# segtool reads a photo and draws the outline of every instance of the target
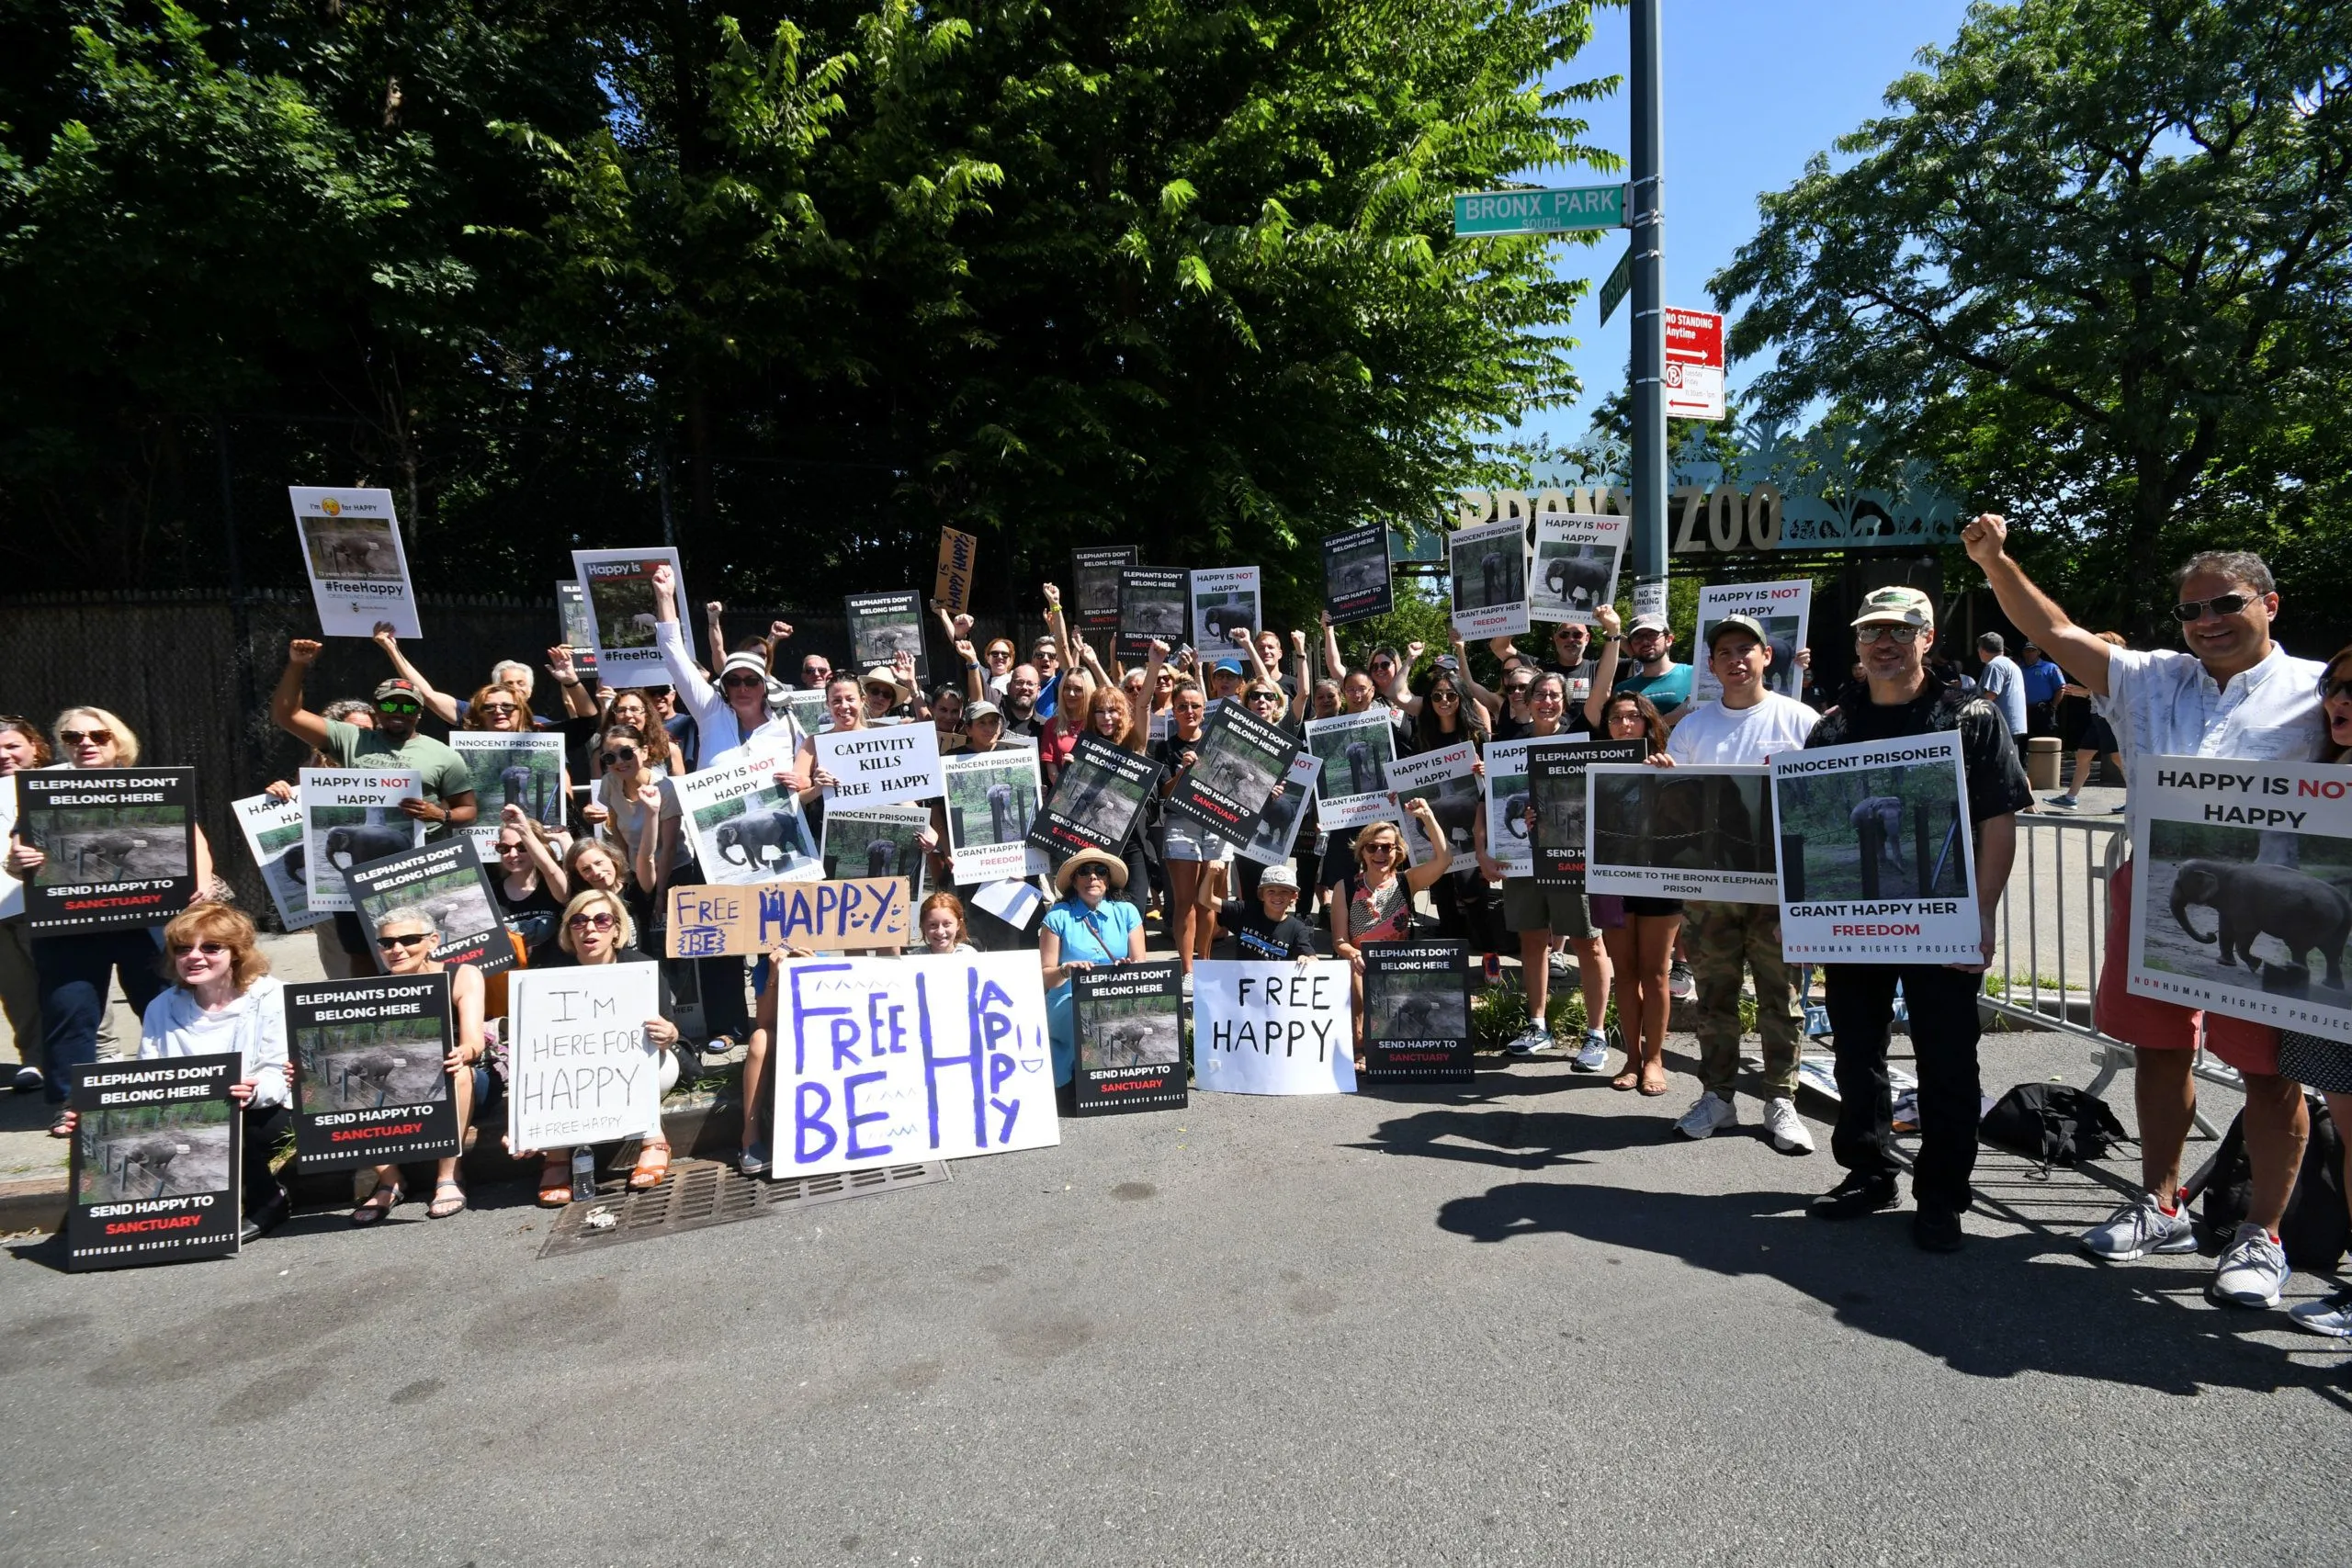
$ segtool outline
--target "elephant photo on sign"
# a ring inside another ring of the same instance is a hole
[[[36,884],[44,887],[185,878],[191,874],[186,807],[175,807],[33,808],[24,811],[17,830],[26,843],[43,849],[47,859],[35,874]]]
[[[820,854],[826,879],[896,876],[907,879],[910,902],[922,895],[927,863],[920,837],[929,825],[929,811],[920,807],[842,809],[826,814]]]
[[[1776,866],[1766,776],[1690,776],[1675,771],[1646,770],[1639,773],[1600,773],[1592,775],[1592,854],[1596,864],[1673,870],[1771,873]]]
[[[357,912],[364,926],[373,931],[396,910],[424,919],[445,945],[500,929],[502,920],[479,869],[462,866],[394,888],[377,891],[359,897]]]
[[[401,578],[390,520],[345,519],[331,522],[308,517],[301,519],[301,529],[313,576],[321,580],[396,581]]]
[[[230,1186],[231,1105],[219,1100],[174,1105],[104,1108],[83,1112],[76,1133],[82,1161],[76,1201],[84,1204],[141,1201],[177,1195],[222,1191]]]
[[[1607,603],[1617,573],[1619,551],[1613,545],[1546,541],[1539,545],[1532,602],[1537,614],[1564,613],[1580,618],[1590,615],[1600,604]]]
[[[772,787],[747,796],[707,804],[694,812],[698,840],[707,847],[703,861],[705,873],[714,883],[752,882],[771,879],[793,869],[816,863],[818,857],[804,816]]]
[[[1180,584],[1166,587],[1140,586],[1130,582],[1124,588],[1120,610],[1122,629],[1134,636],[1167,639],[1182,639],[1187,626],[1186,592]]]
[[[2283,995],[2319,997],[2345,1005],[2346,945],[2352,942],[2352,840],[2218,825],[2158,820],[2151,824],[2149,852],[2141,865],[2143,967],[2233,987]]]
[[[1791,861],[1783,882],[1791,902],[1963,897],[1970,895],[1967,863],[1967,818],[1955,771],[1944,763],[1878,767],[1784,779],[1780,785],[1781,829]]]
[[[1388,738],[1385,719],[1377,726],[1349,726],[1307,731],[1306,740],[1322,763],[1317,790],[1325,799],[1383,793],[1388,789],[1387,767],[1393,756],[1393,741]]]
[[[1330,570],[1326,591],[1334,598],[1352,598],[1377,594],[1388,581],[1390,568],[1385,544],[1377,548],[1351,552],[1337,560]]]
[[[1418,864],[1434,857],[1435,849],[1417,817],[1405,808],[1407,801],[1417,798],[1426,801],[1453,857],[1450,874],[1461,878],[1478,874],[1475,850],[1475,822],[1481,800],[1476,778],[1465,775],[1414,789],[1397,792],[1397,801],[1413,863]]]
[[[1170,1005],[1174,998],[1152,996],[1130,998],[1099,998],[1089,1001],[1078,1035],[1080,1065],[1088,1070],[1105,1071],[1172,1065],[1181,1059],[1181,1020]]]
[[[1452,971],[1410,972],[1369,968],[1363,977],[1367,1037],[1380,1041],[1456,1040],[1467,1037],[1468,1020],[1462,976]]]
[[[1064,776],[1064,784],[1057,789],[1055,809],[1075,824],[1103,840],[1115,842],[1124,836],[1144,801],[1144,785],[1096,766],[1073,766]]]
[[[447,1098],[449,1081],[437,1020],[410,1019],[297,1030],[300,1110],[308,1115],[438,1102]]]
[[[624,570],[610,576],[596,575],[593,567],[586,585],[602,647],[607,649],[650,648],[654,643],[656,617],[650,574],[653,567],[664,563],[659,560],[643,563],[641,570]]]
[[[1221,797],[1238,803],[1245,811],[1258,812],[1271,795],[1275,782],[1273,771],[1264,758],[1221,728],[1205,737],[1189,775],[1195,784]]]
[[[1490,608],[1526,599],[1524,548],[1507,538],[1466,545],[1456,541],[1451,552],[1453,573],[1453,606],[1455,612]]]
[[[1034,761],[1025,753],[1006,753],[1003,766],[952,772],[948,774],[948,809],[954,844],[962,849],[1012,843],[1024,840],[1035,819],[1037,803],[1034,780]]]

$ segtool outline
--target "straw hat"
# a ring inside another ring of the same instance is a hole
[[[1101,849],[1088,848],[1072,854],[1055,873],[1055,883],[1057,892],[1064,897],[1069,896],[1076,872],[1087,863],[1104,866],[1112,889],[1124,888],[1128,879],[1127,869],[1122,860]]]

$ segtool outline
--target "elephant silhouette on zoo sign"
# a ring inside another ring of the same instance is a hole
[[[777,860],[786,863],[812,855],[801,820],[794,812],[773,808],[747,812],[719,823],[712,833],[720,861],[758,870],[766,868],[770,850]]]
[[[2281,941],[2298,967],[2314,948],[2322,954],[2328,986],[2340,989],[2345,986],[2344,948],[2352,936],[2352,897],[2340,887],[2293,869],[2275,865],[2193,859],[2177,865],[2169,906],[2173,919],[2195,942],[2219,945],[2221,964],[2258,972],[2262,966],[2252,952],[2253,943],[2265,933]],[[2199,931],[2190,919],[2190,908],[2200,905],[2213,909],[2218,919],[2212,933]]]

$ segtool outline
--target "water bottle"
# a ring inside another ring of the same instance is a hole
[[[591,1201],[596,1197],[595,1165],[593,1148],[587,1145],[579,1145],[573,1149],[571,1161],[572,1198],[574,1201]]]

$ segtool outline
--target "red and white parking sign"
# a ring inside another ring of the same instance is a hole
[[[1664,373],[1667,415],[1670,418],[1720,420],[1725,417],[1724,332],[1722,315],[1714,312],[1670,308],[1666,310],[1666,345]]]

